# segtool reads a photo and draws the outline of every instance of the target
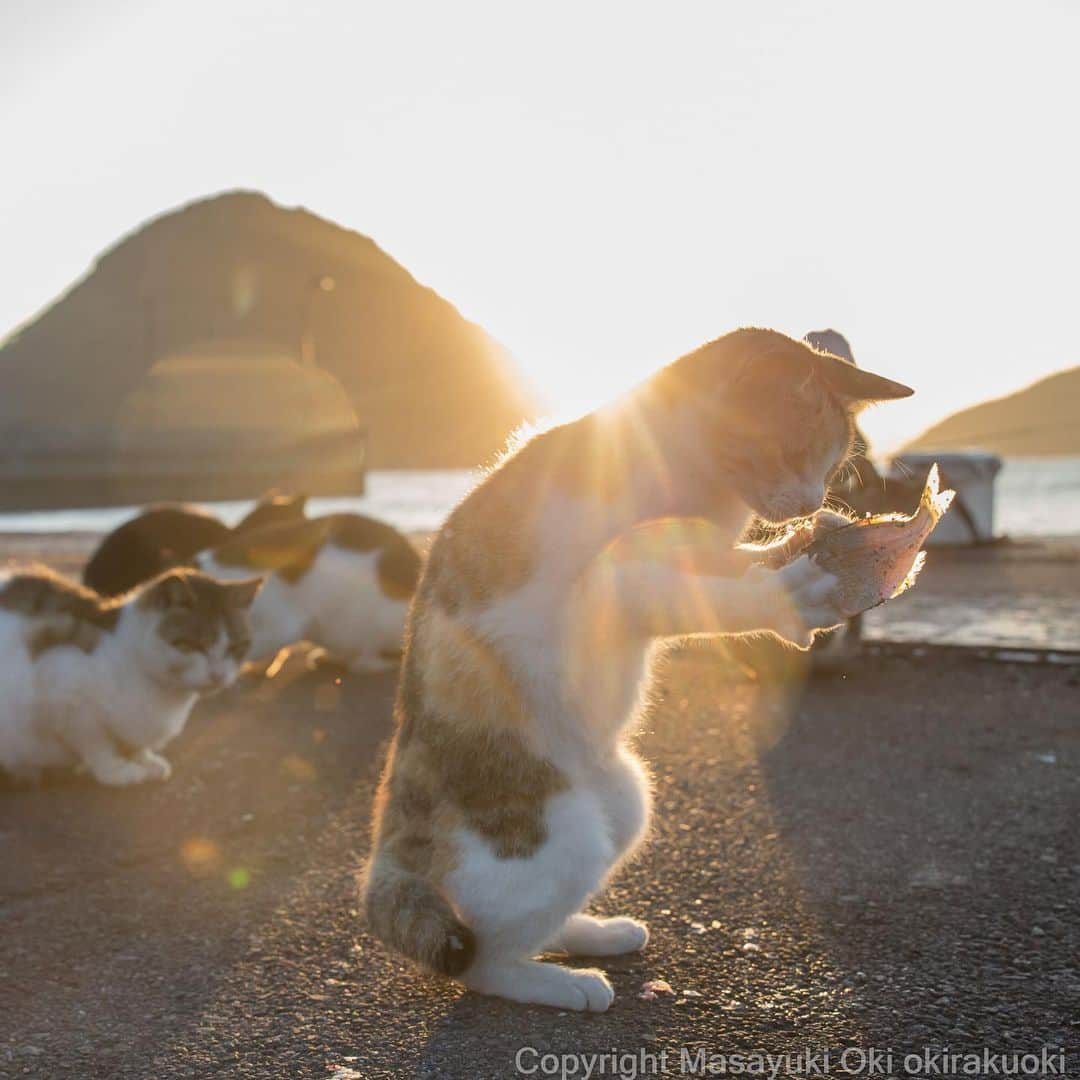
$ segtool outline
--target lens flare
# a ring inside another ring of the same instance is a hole
[[[246,867],[238,866],[230,869],[226,876],[226,880],[229,886],[235,891],[241,891],[247,888],[251,880],[251,873]]]
[[[281,765],[282,771],[292,779],[307,783],[315,782],[317,770],[311,762],[297,755],[288,755],[282,759]]]
[[[220,865],[222,857],[220,850],[214,842],[204,837],[192,837],[184,842],[180,850],[180,858],[189,872],[195,877],[205,877],[215,873]]]

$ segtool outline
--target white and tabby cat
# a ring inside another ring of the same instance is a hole
[[[320,646],[358,672],[376,672],[396,668],[400,660],[403,630],[408,607],[420,575],[421,558],[407,538],[387,523],[357,514],[342,513],[266,527],[236,538],[196,558],[201,568],[216,577],[227,578],[260,572],[269,575],[252,609],[252,639],[249,660],[267,660],[282,648],[303,640]]]
[[[804,648],[818,629],[836,625],[835,580],[798,552],[812,538],[821,516],[768,549],[736,550],[736,543],[754,514],[776,523],[819,511],[829,479],[850,450],[855,412],[866,402],[906,396],[912,391],[771,330],[746,329],[727,335],[668,366],[612,406],[534,437],[494,470],[453,512],[434,542],[410,615],[397,708],[397,732],[376,802],[372,856],[363,885],[373,934],[407,956],[485,993],[567,1009],[603,1011],[614,995],[602,971],[575,969],[532,959],[545,949],[602,957],[641,949],[647,942],[646,926],[629,917],[598,919],[581,910],[646,834],[650,800],[648,774],[627,743],[641,711],[652,641],[669,635],[771,632]],[[646,528],[648,521],[702,518],[709,520],[713,547],[688,559],[679,543],[694,530]]]
[[[158,752],[181,732],[199,695],[218,690],[234,681],[249,644],[248,612],[260,585],[259,579],[223,583],[192,569],[176,569],[118,600],[107,599],[47,569],[4,571],[0,584],[0,765],[17,778],[35,780],[43,769],[83,766],[103,785],[127,785],[169,777],[170,765]]]

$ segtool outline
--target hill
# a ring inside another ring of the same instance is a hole
[[[904,450],[955,450],[975,448],[991,451],[1005,456],[1080,455],[1080,366],[1052,375],[1010,395],[979,404],[955,413],[931,427],[906,446]]]
[[[530,409],[506,350],[431,289],[423,286],[370,239],[299,209],[285,209],[259,193],[231,192],[193,203],[148,222],[99,257],[87,275],[0,348],[0,441],[9,464],[13,456],[94,459],[116,453],[116,431],[124,428],[129,451],[154,433],[145,420],[182,407],[189,415],[169,420],[197,443],[204,417],[213,414],[218,426],[229,409],[240,424],[262,412],[260,389],[274,389],[274,422],[293,441],[327,434],[328,416],[342,428],[337,398],[347,399],[368,434],[369,464],[378,467],[458,467],[475,465],[491,455]],[[220,384],[206,374],[206,356],[227,356],[229,372]],[[175,393],[176,378],[193,355],[201,381]],[[308,415],[299,415],[281,402],[307,401]],[[296,389],[269,388],[269,382],[296,382]],[[248,363],[250,383],[238,376],[237,365]]]

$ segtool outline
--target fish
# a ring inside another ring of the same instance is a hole
[[[948,489],[941,491],[938,467],[936,462],[929,471],[918,507],[912,515],[893,513],[864,518],[836,528],[815,539],[803,552],[839,579],[839,606],[845,617],[852,617],[899,595],[913,586],[927,556],[922,546],[953,501],[956,492]]]

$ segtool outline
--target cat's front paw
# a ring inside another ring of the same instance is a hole
[[[803,554],[808,547],[822,536],[837,529],[851,524],[851,519],[840,513],[823,508],[814,513],[811,517],[801,519],[792,524],[781,540],[764,549],[764,565],[769,569],[778,570],[791,564]]]
[[[782,638],[803,649],[810,648],[816,631],[832,628],[843,622],[838,578],[820,567],[816,561],[804,555],[777,572],[776,576],[783,592],[782,609],[774,629]]]
[[[838,512],[826,509],[821,509],[814,514],[809,523],[813,541],[837,529],[847,527],[853,523],[853,518]]]

